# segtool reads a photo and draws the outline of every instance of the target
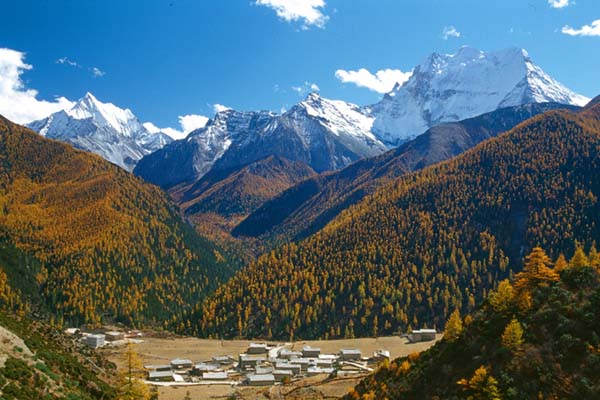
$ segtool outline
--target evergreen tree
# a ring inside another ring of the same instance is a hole
[[[451,341],[458,339],[463,331],[463,324],[461,318],[460,313],[457,308],[451,315],[446,324],[446,329],[444,335],[444,339]]]
[[[519,321],[514,317],[511,321],[506,327],[502,335],[501,341],[503,346],[509,349],[514,352],[520,349],[523,343],[523,329]]]

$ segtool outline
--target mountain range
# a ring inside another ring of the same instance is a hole
[[[451,310],[458,308],[463,312],[472,312],[499,281],[519,271],[527,251],[540,244],[554,257],[573,252],[577,242],[588,249],[600,234],[598,194],[600,190],[600,112],[598,103],[593,102],[581,111],[552,110],[529,119],[506,133],[486,141],[453,159],[389,181],[356,204],[347,208],[322,229],[299,243],[290,243],[262,256],[238,273],[198,307],[188,320],[197,322],[190,333],[230,337],[319,338],[387,335],[419,326],[443,328]]]
[[[259,207],[232,230],[234,236],[251,237],[276,243],[300,240],[318,231],[345,209],[359,201],[391,180],[405,174],[454,157],[482,142],[509,130],[528,119],[544,112],[555,109],[565,109],[576,111],[579,107],[553,103],[542,103],[503,108],[480,116],[458,122],[440,124],[406,143],[381,155],[361,160],[339,171],[314,176],[284,191]]]
[[[387,149],[370,131],[372,120],[362,113],[360,107],[344,102],[324,99],[316,93],[311,93],[306,99],[283,114],[276,114],[269,112],[243,112],[227,110],[220,112],[204,127],[189,134],[187,138],[177,141],[146,157],[139,162],[134,171],[139,176],[166,189],[183,182],[190,182],[200,179],[210,170],[223,170],[239,167],[272,155],[304,163],[318,172],[338,169],[362,158],[378,155]]]

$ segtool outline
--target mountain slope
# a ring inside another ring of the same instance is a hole
[[[105,317],[118,319],[128,323],[161,322],[203,296],[228,270],[223,258],[211,244],[197,236],[190,227],[182,223],[176,210],[160,190],[94,155],[74,149],[68,145],[46,139],[27,129],[0,117],[0,227],[5,238],[20,250],[34,256],[41,264],[36,279],[45,302],[58,317],[74,322],[99,322]]]
[[[305,100],[281,115],[265,112],[241,112],[230,110],[220,112],[203,128],[193,132],[185,139],[173,143],[141,160],[133,172],[148,181],[165,188],[170,188],[183,182],[191,183],[201,178],[210,170],[227,170],[234,169],[273,155],[293,161],[301,161],[318,172],[339,169],[361,158],[380,154],[387,149],[370,131],[372,119],[362,114],[359,107],[340,101],[327,100],[312,92]]]
[[[318,231],[345,209],[356,203],[391,179],[453,157],[483,141],[509,130],[527,119],[549,110],[560,108],[575,110],[576,108],[553,103],[543,103],[500,109],[487,114],[460,122],[443,124],[432,128],[422,135],[402,145],[379,156],[359,161],[338,172],[316,176],[293,187],[267,202],[238,225],[233,231],[235,236],[257,237],[278,242],[302,239]]]
[[[435,398],[454,399],[531,399],[536,398],[585,399],[600,398],[600,369],[598,365],[600,353],[600,284],[597,254],[587,257],[593,265],[565,266],[558,281],[549,280],[522,294],[504,282],[502,291],[493,294],[473,316],[465,320],[464,331],[454,339],[447,338],[420,355],[396,360],[388,366],[384,366],[360,383],[345,399],[375,398],[380,399],[431,399]],[[531,295],[531,306],[518,306],[523,294]],[[518,329],[508,330],[517,334],[505,335],[508,326],[521,326],[522,335],[519,341]]]
[[[199,180],[191,185],[178,186],[169,192],[180,206],[185,215],[191,219],[197,227],[207,234],[220,232],[227,233],[242,219],[266,201],[272,198],[291,186],[315,174],[314,170],[300,161],[291,161],[275,156],[270,156],[236,169],[210,171]]]
[[[99,102],[91,93],[88,93],[69,110],[57,112],[42,120],[31,122],[28,127],[38,132],[43,136],[69,143],[78,148],[98,154],[107,160],[127,170],[132,170],[138,160],[144,156],[161,148],[173,140],[163,132],[151,133],[144,127],[130,110],[118,108],[112,104]]]
[[[19,318],[7,311],[0,309],[0,384],[0,397],[7,400],[34,399],[79,399],[83,400],[100,399],[118,399],[117,392],[113,386],[116,380],[116,372],[113,365],[97,354],[88,349],[78,347],[71,341],[43,322]]]
[[[551,111],[533,118],[505,134],[489,140],[455,159],[397,179],[343,212],[321,231],[299,244],[290,244],[268,254],[238,273],[202,304],[189,319],[197,322],[195,333],[209,335],[288,338],[292,336],[306,338],[350,336],[377,336],[424,325],[442,327],[452,309],[472,310],[498,281],[519,270],[523,251],[539,244],[551,250],[554,257],[560,252],[571,252],[576,240],[588,246],[600,234],[598,194],[600,190],[600,122],[589,114],[593,108],[579,114],[563,111]]]
[[[366,108],[366,112],[374,118],[373,131],[381,140],[390,145],[397,145],[411,139],[436,125],[447,122],[453,122],[470,118],[501,108],[531,103],[552,102],[582,106],[590,100],[583,96],[576,94],[549,76],[539,67],[535,65],[525,50],[514,48],[493,52],[485,52],[469,47],[462,47],[456,54],[446,55],[434,53],[413,70],[413,76],[402,86],[397,86],[378,103]]]

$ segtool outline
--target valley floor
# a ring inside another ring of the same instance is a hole
[[[188,391],[192,399],[226,399],[235,394],[237,399],[334,399],[342,396],[355,386],[365,374],[330,379],[325,375],[298,380],[283,386],[259,387],[220,385],[211,385],[180,387],[175,386],[159,387],[159,400],[182,400]],[[246,350],[252,341],[236,340],[215,340],[177,337],[163,338],[147,336],[136,347],[144,365],[153,364],[168,364],[170,360],[177,358],[198,361],[207,360],[216,355],[231,355],[235,357]],[[325,353],[334,353],[344,348],[356,348],[361,350],[364,355],[370,355],[377,350],[384,349],[389,351],[392,359],[407,355],[414,352],[421,352],[431,347],[436,342],[426,342],[410,344],[406,338],[394,336],[390,337],[312,341],[301,341],[293,343],[293,349],[301,349],[306,345],[320,348]],[[106,348],[102,350],[109,359],[121,366],[125,346],[116,348]],[[439,334],[437,340],[442,339]]]

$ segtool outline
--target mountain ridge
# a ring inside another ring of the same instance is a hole
[[[552,109],[563,108],[574,110],[579,108],[550,103],[541,103],[500,109],[484,115],[459,122],[442,124],[430,129],[425,133],[402,145],[379,156],[359,161],[339,171],[314,177],[291,188],[264,204],[232,230],[233,236],[248,236],[283,242],[290,240],[300,240],[321,229],[340,212],[352,204],[356,203],[389,180],[399,176],[451,158],[485,140],[511,129],[518,124],[533,116]]]
[[[588,248],[598,235],[600,148],[600,119],[582,112],[552,110],[529,119],[503,135],[489,139],[455,158],[395,179],[340,214],[320,231],[301,242],[288,244],[266,254],[239,272],[194,310],[189,319],[199,322],[190,331],[197,334],[242,337],[298,338],[379,336],[422,326],[442,328],[454,307],[469,313],[499,281],[520,270],[523,253],[540,244],[552,251],[551,257],[573,252],[576,242]],[[238,315],[251,315],[248,319],[238,319]]]

